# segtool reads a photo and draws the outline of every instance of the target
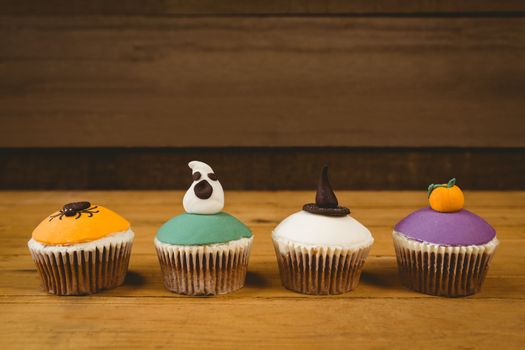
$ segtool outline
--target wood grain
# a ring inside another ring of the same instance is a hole
[[[0,147],[171,147],[308,146],[525,147],[523,112],[525,105],[525,20],[521,18],[358,18],[350,17],[310,18],[250,17],[208,18],[125,16],[30,17],[3,16],[0,20]]]
[[[508,349],[520,349],[525,338],[522,331],[522,322],[516,313],[525,306],[524,300],[409,300],[403,299],[341,300],[263,300],[222,302],[202,300],[193,303],[191,308],[185,307],[185,299],[164,299],[142,302],[142,299],[126,298],[123,302],[105,303],[93,299],[76,303],[36,302],[28,304],[14,303],[4,303],[2,317],[7,323],[1,332],[3,343],[11,349],[21,345],[36,349],[99,346],[109,345],[113,348],[175,347],[182,348],[209,347],[212,343],[214,349],[283,347],[288,349],[347,348],[349,344],[363,349],[380,348],[405,349],[409,347],[440,348],[446,347],[459,348],[469,346],[479,349],[490,349],[501,345]],[[25,321],[38,325],[38,331],[16,326]],[[72,312],[76,317],[63,321]]]
[[[513,13],[525,10],[525,6],[521,0],[500,0],[496,1],[486,0],[443,0],[439,1],[427,0],[333,0],[329,1],[319,0],[223,0],[219,1],[207,0],[165,0],[159,1],[129,0],[124,3],[99,0],[93,0],[88,3],[81,0],[49,0],[44,3],[36,0],[1,0],[0,5],[0,14],[40,14],[73,14],[77,15],[98,14],[127,15],[131,14],[144,15],[284,15],[385,14],[459,14]]]
[[[84,149],[0,149],[0,189],[185,189],[190,179],[186,163],[197,158],[212,165],[226,189],[259,190],[314,189],[322,164],[329,164],[332,182],[337,189],[425,189],[430,183],[456,177],[466,189],[525,189],[523,178],[525,171],[525,149],[417,149],[367,148],[265,148],[238,148],[152,149],[121,148],[117,149],[98,148]]]
[[[312,192],[226,192],[226,210],[240,218],[252,228],[255,238],[246,287],[235,293],[215,298],[190,298],[173,294],[164,289],[152,241],[155,232],[162,222],[181,211],[181,191],[31,192],[0,191],[0,346],[4,348],[45,349],[106,347],[123,348],[191,348],[212,346],[217,349],[282,347],[293,349],[358,347],[363,348],[433,348],[520,349],[525,339],[523,330],[525,279],[525,192],[466,192],[466,207],[482,216],[496,228],[501,243],[482,292],[472,297],[457,299],[438,298],[412,292],[402,287],[398,279],[390,229],[399,219],[426,203],[425,192],[338,192],[339,201],[350,206],[354,216],[371,229],[375,242],[358,288],[344,295],[329,297],[312,297],[291,292],[281,288],[270,236],[272,228],[282,219],[299,208],[313,196]],[[131,221],[136,234],[129,274],[124,286],[88,297],[48,297],[38,289],[39,279],[26,247],[31,230],[40,220],[65,202],[86,198],[94,200],[117,211]]]

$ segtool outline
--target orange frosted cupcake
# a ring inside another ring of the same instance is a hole
[[[104,207],[86,202],[77,202],[64,205],[62,209],[45,218],[34,230],[28,246],[41,278],[43,289],[49,293],[59,295],[79,295],[92,294],[104,289],[114,288],[122,284],[127,272],[134,234],[128,221],[114,212]]]

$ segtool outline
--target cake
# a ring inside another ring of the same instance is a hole
[[[123,283],[127,272],[134,234],[130,227],[130,223],[116,213],[100,205],[92,205],[89,201],[67,203],[58,211],[45,218],[34,230],[28,246],[42,281],[42,288],[49,293],[59,295],[79,295],[92,294],[105,289],[115,288]]]
[[[193,161],[188,164],[192,172],[193,182],[182,199],[185,212],[170,219],[160,227],[154,240],[163,276],[164,286],[169,290],[176,293],[190,295],[213,295],[229,293],[244,286],[250,251],[253,239],[250,229],[235,217],[223,211],[224,203],[224,194],[223,189],[213,169],[208,165],[199,161]]]
[[[373,243],[373,239],[369,230],[350,215],[350,209],[338,205],[338,201],[329,183],[327,166],[323,166],[317,190],[315,203],[305,204],[302,209],[283,220],[273,231],[272,236],[282,283],[286,288],[300,293],[321,295],[326,294],[339,294],[347,292],[357,287],[365,260]]]
[[[461,190],[456,184],[456,180],[452,179],[447,184],[429,185],[428,194],[430,206],[417,210],[406,217],[394,226],[393,237],[399,271],[403,284],[413,290],[427,294],[450,297],[458,297],[470,295],[476,293],[480,290],[499,242],[496,237],[496,231],[492,226],[479,216],[463,208],[464,202],[464,196]]]

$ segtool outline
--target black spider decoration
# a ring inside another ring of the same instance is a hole
[[[99,210],[95,210],[98,206],[91,207],[91,203],[86,201],[81,202],[75,202],[64,205],[62,209],[56,215],[51,215],[49,221],[52,221],[57,216],[61,221],[63,216],[71,217],[76,215],[75,219],[79,219],[82,214],[87,214],[90,218],[94,214],[99,212]]]

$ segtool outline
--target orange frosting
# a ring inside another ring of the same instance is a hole
[[[93,241],[113,233],[127,231],[130,227],[129,222],[115,212],[101,206],[99,206],[95,209],[99,211],[91,216],[83,214],[77,219],[73,216],[62,216],[62,218],[56,217],[50,221],[50,217],[46,217],[35,229],[32,234],[32,238],[41,243],[52,245],[69,245],[73,244]],[[57,212],[51,215],[59,214]]]

